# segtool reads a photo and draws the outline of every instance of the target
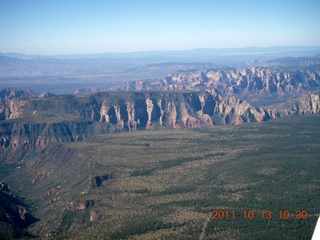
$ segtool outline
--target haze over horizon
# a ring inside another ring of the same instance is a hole
[[[210,1],[206,0],[194,1],[144,1],[140,0],[132,1],[127,0],[117,1],[78,1],[74,0],[64,1],[42,1],[36,0],[26,1],[14,0],[12,1],[0,1],[0,52],[15,52],[27,54],[41,54],[45,55],[64,54],[80,54],[112,52],[167,51],[176,50],[184,50],[202,48],[233,48],[287,46],[320,46],[320,16],[317,12],[320,8],[320,1],[315,0],[251,1],[247,0],[241,1]]]

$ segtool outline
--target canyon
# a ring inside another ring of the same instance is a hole
[[[27,239],[37,237],[44,239],[84,239],[95,236],[99,239],[130,238],[139,239],[141,233],[145,238],[152,238],[154,233],[171,238],[180,238],[204,236],[213,238],[236,236],[238,229],[227,230],[221,221],[222,232],[216,231],[213,222],[208,220],[208,214],[219,205],[233,208],[243,201],[268,205],[263,199],[273,199],[272,204],[278,207],[279,198],[289,206],[293,202],[295,207],[312,197],[307,209],[310,211],[318,206],[317,197],[305,191],[316,190],[316,174],[319,142],[317,137],[319,130],[320,97],[319,56],[310,58],[295,58],[272,60],[263,62],[255,61],[246,63],[247,68],[223,67],[215,64],[201,63],[158,63],[136,66],[130,70],[133,74],[140,71],[173,72],[165,77],[122,82],[106,91],[95,89],[76,89],[73,95],[44,92],[37,94],[32,91],[4,87],[0,92],[0,193],[1,197],[0,218],[0,234],[9,238],[14,236]],[[309,220],[300,224],[306,229],[298,234],[302,239],[313,226],[314,213]],[[294,190],[283,189],[289,178]],[[297,179],[297,174],[306,181],[303,187]],[[242,228],[242,233],[250,236],[250,229]],[[298,196],[295,190],[299,188],[304,194]],[[21,67],[30,62],[21,59]],[[271,182],[275,188],[265,187]],[[12,59],[12,68],[18,62]],[[274,183],[273,176],[280,181]],[[281,176],[291,176],[285,179]]]
[[[155,129],[195,128],[225,124],[236,125],[253,122],[261,122],[287,115],[306,114],[318,114],[320,110],[319,93],[310,94],[295,100],[275,106],[257,108],[244,101],[238,99],[233,96],[222,96],[216,89],[183,92],[173,91],[117,92],[107,92],[78,96],[33,97],[27,92],[10,89],[5,89],[0,92],[1,99],[0,114],[2,121],[0,125],[0,160],[9,163],[20,161],[27,154],[33,154],[44,149],[49,143],[58,142],[74,142],[86,140],[95,135],[116,132]]]

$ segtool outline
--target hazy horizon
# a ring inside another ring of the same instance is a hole
[[[174,51],[211,48],[216,49],[245,48],[250,47],[305,46],[320,46],[319,16],[320,2],[315,0],[251,1],[247,0],[241,1],[209,1],[205,0],[195,1],[144,1],[140,0],[132,1],[125,0],[121,1],[74,1],[42,1],[36,0],[26,1],[14,0],[12,1],[0,1],[0,52],[7,53],[19,53],[37,55],[81,54],[104,53],[118,53],[156,51]]]
[[[122,56],[145,55],[151,56],[153,53],[156,54],[162,53],[167,55],[171,53],[187,54],[192,53],[200,54],[202,53],[206,53],[209,55],[217,56],[238,55],[254,55],[273,54],[282,53],[282,54],[289,53],[291,50],[296,56],[300,51],[301,53],[299,56],[315,55],[320,54],[320,46],[279,46],[261,47],[255,46],[235,48],[195,48],[191,49],[171,50],[149,50],[121,52],[101,52],[79,53],[67,53],[45,54],[30,54],[22,52],[1,52],[0,50],[0,55],[12,57],[18,56],[41,57],[66,57],[70,56],[78,57],[76,56],[83,57],[90,56],[98,57],[100,56],[103,57],[107,55],[118,57],[116,56]],[[304,55],[303,53],[307,53],[305,52],[311,53]],[[292,55],[285,55],[289,57]]]

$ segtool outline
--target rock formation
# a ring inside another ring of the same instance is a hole
[[[56,142],[67,142],[80,141],[87,138],[88,136],[93,135],[93,121],[84,121],[84,122],[38,123],[19,123],[7,122],[0,124],[0,161],[5,161],[6,163],[15,162],[23,158],[27,153],[32,155],[34,152],[43,150],[49,143]]]
[[[255,108],[245,101],[238,100],[234,97],[224,97],[217,91],[212,89],[207,91],[197,91],[179,92],[175,91],[141,92],[103,92],[91,95],[81,96],[54,96],[50,98],[31,98],[7,97],[2,104],[3,109],[9,109],[8,114],[2,114],[2,118],[11,121],[5,121],[0,124],[0,161],[13,162],[19,161],[27,154],[32,154],[45,148],[48,143],[59,142],[81,141],[95,134],[119,131],[126,131],[162,128],[178,128],[185,127],[190,128],[206,126],[217,124],[240,124],[246,122],[261,122],[277,116],[277,112],[272,110],[267,111],[263,108]],[[24,103],[11,108],[12,102]],[[199,85],[204,77],[200,75],[198,79]]]
[[[22,159],[27,155],[31,155],[38,151],[42,151],[48,143],[59,142],[81,141],[93,135],[98,134],[119,131],[130,131],[148,129],[171,128],[191,128],[207,126],[218,124],[232,124],[236,125],[249,122],[261,122],[284,115],[293,114],[312,114],[319,113],[319,94],[309,94],[299,99],[292,100],[287,103],[276,107],[262,108],[254,107],[247,102],[238,99],[233,96],[229,97],[224,97],[215,89],[204,91],[158,91],[136,92],[103,92],[91,95],[81,96],[56,96],[49,98],[26,98],[12,97],[8,93],[3,99],[2,105],[3,109],[9,109],[8,114],[2,114],[2,118],[10,120],[0,123],[0,161],[11,162],[16,162]],[[205,77],[199,73],[197,84],[202,84]],[[13,102],[22,102],[23,104],[12,107]],[[187,82],[190,80],[182,78],[174,80]],[[259,86],[253,84],[253,88]],[[8,91],[12,93],[13,89]]]
[[[243,122],[265,121],[277,115],[275,114],[271,115],[262,108],[255,108],[245,101],[238,100],[234,97],[222,97],[220,93],[215,90],[210,91],[176,92],[142,92],[120,93],[100,93],[93,96],[91,102],[93,105],[89,106],[86,104],[76,110],[76,114],[78,114],[82,117],[109,123],[115,125],[120,129],[132,130],[163,127],[175,128],[186,127],[198,127],[216,124],[237,124],[239,119]]]
[[[282,115],[288,115],[309,114],[319,114],[320,112],[320,94],[319,92],[317,93],[313,93],[307,94],[307,95],[300,98],[294,99],[291,100],[287,102],[276,107],[275,107],[279,112]]]
[[[20,90],[16,90],[11,88],[7,88],[0,91],[0,120],[8,119],[13,118],[17,118],[21,117],[23,113],[23,109],[22,108],[25,104],[26,103],[26,99],[30,98],[32,96],[29,92]]]
[[[232,68],[226,69],[213,69],[205,72],[197,71],[181,71],[174,74],[171,74],[164,78],[149,82],[141,81],[126,82],[122,85],[112,88],[112,90],[128,91],[137,90],[189,90],[197,88],[210,88],[214,87],[225,93],[230,94],[237,93],[242,90],[243,91],[262,94],[265,93],[275,93],[282,94],[288,92],[302,93],[304,91],[315,90],[316,87],[320,86],[320,70],[313,67],[289,68],[261,67],[254,67],[251,69],[236,69]]]

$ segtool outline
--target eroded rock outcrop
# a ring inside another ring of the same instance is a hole
[[[75,201],[73,200],[67,203],[67,210],[75,211],[79,211],[84,210],[90,207],[94,206],[94,200],[85,200],[81,201],[79,200]]]
[[[310,93],[305,96],[302,97],[297,99],[293,99],[279,106],[275,107],[280,113],[282,115],[288,115],[309,114],[319,114],[320,112],[320,94],[319,92],[317,93]]]
[[[121,86],[113,87],[112,90],[130,91],[135,90],[189,90],[197,88],[210,87],[210,88],[214,87],[227,94],[239,93],[240,90],[248,92],[263,94],[264,93],[274,93],[281,94],[289,92],[301,93],[305,91],[314,90],[315,87],[320,86],[320,70],[316,70],[316,68],[289,68],[285,69],[269,67],[254,67],[251,69],[236,69],[232,68],[226,69],[213,69],[205,72],[197,71],[186,71],[168,75],[167,77],[150,82],[141,81],[127,82]]]
[[[95,100],[91,100],[96,104],[91,105],[91,111],[88,105],[84,105],[75,111],[82,117],[97,119],[100,121],[112,124],[116,126],[120,129],[132,130],[162,127],[170,127],[174,128],[187,127],[191,128],[196,127],[209,126],[215,124],[240,124],[240,118],[242,122],[261,122],[277,116],[277,112],[269,112],[262,108],[255,108],[245,101],[238,100],[234,97],[222,97],[220,93],[213,89],[209,91],[179,92],[147,92],[115,93],[110,92],[97,94],[93,96]]]
[[[28,99],[32,96],[29,92],[20,90],[16,90],[11,88],[7,88],[0,91],[0,120],[19,118],[23,115],[23,107],[27,102]]]
[[[92,121],[81,121],[77,122],[46,123],[33,123],[5,122],[0,125],[0,161],[4,161],[7,163],[20,161],[27,153],[31,155],[38,151],[43,150],[49,143],[60,142],[67,142],[80,141],[94,134],[94,127]]]
[[[191,128],[221,124],[238,124],[246,122],[264,121],[278,116],[276,111],[253,107],[248,102],[239,100],[234,97],[223,97],[216,89],[209,89],[205,91],[188,91],[184,92],[176,91],[123,92],[103,92],[87,96],[54,96],[50,98],[25,98],[23,105],[17,106],[17,110],[8,115],[10,119],[17,119],[4,122],[0,124],[0,160],[8,162],[16,162],[20,160],[27,154],[42,150],[50,143],[57,142],[64,142],[81,141],[97,133],[105,133],[117,131],[126,131],[156,128],[179,128],[184,127]],[[197,84],[202,84],[203,75],[199,71],[197,77]],[[19,100],[14,97],[3,107],[13,109],[10,105],[12,101]],[[182,78],[174,81],[190,81]]]

